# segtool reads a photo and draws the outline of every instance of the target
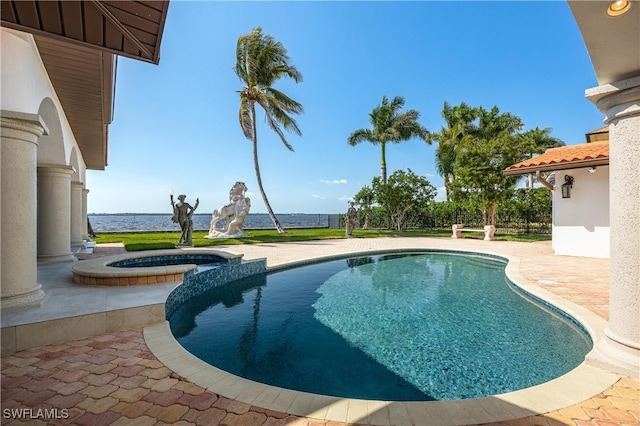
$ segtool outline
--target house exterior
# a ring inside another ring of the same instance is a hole
[[[541,172],[553,172],[555,179],[540,182],[551,191],[553,211],[552,216],[552,245],[555,254],[562,255],[602,258],[609,258],[610,253],[609,202],[609,148],[608,133],[606,128],[587,133],[588,143],[548,149],[544,154],[513,165],[503,172],[508,175],[536,174],[540,180]],[[562,190],[563,183],[569,187],[567,192]]]
[[[68,1],[2,0],[0,4],[1,128],[0,183],[0,306],[3,310],[39,306],[45,295],[37,281],[37,263],[71,261],[75,250],[87,239],[87,200],[86,169],[104,170],[107,164],[108,144],[108,128],[113,118],[117,56],[124,56],[155,64],[159,62],[160,44],[169,5],[169,1]]]

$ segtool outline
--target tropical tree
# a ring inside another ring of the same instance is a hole
[[[520,161],[533,157],[536,154],[543,154],[547,149],[555,147],[564,146],[565,144],[563,141],[550,135],[552,128],[547,128],[541,129],[537,127],[520,134],[522,139],[523,151],[523,157]],[[528,179],[530,189],[533,189],[533,175],[529,175]]]
[[[429,134],[428,130],[417,122],[420,116],[419,112],[415,110],[401,111],[405,103],[404,97],[398,96],[389,101],[387,97],[383,96],[381,105],[375,107],[369,115],[372,128],[368,129],[359,129],[355,131],[349,136],[347,141],[349,145],[354,146],[365,141],[370,142],[375,145],[379,144],[381,147],[381,157],[380,176],[383,184],[387,182],[386,154],[386,144],[390,142],[398,143],[409,140],[416,137],[423,139],[426,143],[431,143],[428,138]]]
[[[364,186],[359,192],[354,195],[353,199],[356,205],[360,206],[360,211],[363,212],[364,218],[364,223],[362,229],[369,229],[369,222],[370,218],[371,208],[375,202],[375,194],[372,189],[372,188],[368,186]]]
[[[263,34],[261,28],[257,27],[248,34],[240,36],[237,41],[235,73],[244,85],[243,89],[239,91],[240,99],[239,119],[242,130],[246,138],[252,141],[254,166],[256,174],[258,186],[268,213],[278,232],[285,233],[271,207],[263,187],[260,171],[258,156],[258,142],[256,120],[256,103],[264,110],[267,124],[279,137],[287,149],[294,151],[293,147],[287,142],[283,129],[301,136],[301,132],[291,115],[303,113],[302,105],[273,87],[274,83],[285,77],[291,78],[297,83],[302,81],[302,76],[295,66],[290,64],[290,59],[284,46],[269,35]]]
[[[455,180],[452,186],[455,197],[459,200],[465,199],[477,204],[482,212],[485,225],[495,225],[495,216],[498,203],[510,196],[510,192],[515,186],[517,178],[506,176],[502,173],[504,169],[520,160],[524,148],[521,138],[516,134],[523,126],[522,120],[518,117],[509,113],[501,113],[495,105],[491,110],[486,110],[482,107],[477,108],[477,124],[471,132],[470,137],[457,151],[454,169]]]
[[[452,107],[446,100],[441,115],[445,121],[446,125],[441,128],[439,132],[430,134],[430,140],[438,143],[435,155],[436,171],[444,179],[445,194],[446,200],[449,200],[450,187],[455,177],[453,171],[456,158],[456,154],[460,146],[468,139],[473,127],[473,122],[476,117],[476,109],[468,106],[464,101],[458,106]]]
[[[486,110],[482,107],[477,107],[477,113],[478,123],[476,127],[473,131],[474,136],[487,140],[504,135],[513,136],[523,128],[523,122],[521,118],[510,113],[501,113],[498,107],[494,106],[491,110]]]
[[[518,217],[525,221],[525,232],[531,232],[531,223],[543,223],[550,221],[552,208],[552,198],[546,188],[531,188],[527,189],[521,188],[515,190],[511,197],[510,202],[506,203],[512,205]],[[502,210],[502,202],[501,207]]]
[[[394,171],[387,182],[382,182],[381,177],[374,177],[372,184],[372,189],[375,195],[376,202],[387,211],[393,228],[398,231],[402,231],[405,226],[406,217],[408,212],[413,209],[426,209],[431,201],[434,199],[437,192],[436,188],[424,177],[416,175],[411,169],[407,169],[407,172],[400,170]]]

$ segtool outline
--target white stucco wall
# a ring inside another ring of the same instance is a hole
[[[59,124],[52,123],[52,127],[59,127],[64,145],[64,165],[70,165],[71,155],[74,149],[79,153],[76,141],[63,109],[40,57],[37,47],[32,35],[0,26],[0,67],[0,86],[2,90],[0,101],[2,110],[31,114],[38,114],[43,101],[50,99],[58,113]],[[82,157],[78,156],[77,165],[75,164],[77,176],[74,180],[84,181],[86,166]],[[59,164],[59,160],[52,158],[41,158],[47,156],[49,152],[45,149],[39,151],[38,163],[52,163]],[[45,144],[47,138],[43,136]],[[49,124],[45,118],[45,124]]]
[[[595,173],[589,173],[587,168],[560,171],[556,172],[556,184],[553,196],[553,218],[552,235],[554,252],[559,255],[563,255],[602,258],[609,258],[610,239],[609,226],[609,166],[598,166]],[[571,193],[571,198],[562,199],[561,184],[565,182],[564,175],[573,175],[574,181]]]

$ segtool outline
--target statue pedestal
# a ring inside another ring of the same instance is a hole
[[[232,234],[215,231],[208,233],[210,234],[204,237],[205,238],[209,239],[230,238],[245,238],[249,236],[243,231],[241,230],[237,232]]]

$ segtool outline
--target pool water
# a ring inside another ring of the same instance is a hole
[[[217,265],[221,265],[227,262],[227,259],[216,255],[208,254],[170,254],[172,255],[153,256],[135,257],[109,263],[107,266],[125,268],[146,267],[171,266],[188,264],[205,265],[212,266]]]
[[[505,276],[505,263],[492,258],[456,254],[430,253],[373,256],[331,261],[244,279],[216,288],[181,305],[169,319],[172,331],[179,343],[196,356],[221,369],[252,380],[280,387],[339,397],[403,401],[448,400],[479,397],[508,392],[546,382],[575,368],[591,348],[591,341],[583,331],[562,316],[527,300],[509,284]]]

